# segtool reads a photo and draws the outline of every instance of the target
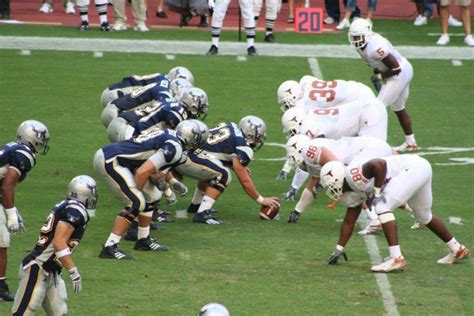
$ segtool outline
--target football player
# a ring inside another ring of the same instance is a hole
[[[279,206],[278,199],[269,197],[263,197],[257,190],[253,182],[247,167],[253,159],[254,152],[263,146],[266,135],[266,125],[264,121],[258,117],[254,116],[247,116],[242,118],[238,125],[232,122],[222,123],[209,130],[209,136],[206,143],[201,147],[207,152],[221,161],[226,166],[232,167],[241,185],[246,193],[259,204],[270,206]],[[222,221],[212,216],[212,206],[219,197],[230,180],[229,173],[224,170],[221,170],[222,177],[214,185],[208,186],[204,189],[202,185],[196,189],[191,205],[188,207],[188,211],[195,213],[193,221],[197,223],[214,224],[221,224]],[[203,158],[198,156],[194,158],[190,155],[190,159]]]
[[[130,93],[135,89],[154,83],[160,84],[162,80],[166,81],[173,80],[179,78],[185,79],[192,85],[194,82],[194,78],[191,72],[187,69],[183,67],[174,67],[168,74],[160,73],[156,73],[142,76],[136,75],[125,77],[120,81],[112,84],[107,87],[103,92],[101,96],[101,104],[105,107],[110,102],[120,97]]]
[[[23,260],[20,266],[20,278],[19,285],[12,310],[12,315],[33,315],[42,305],[47,315],[67,315],[67,293],[65,283],[62,277],[61,271],[63,267],[67,270],[72,283],[73,291],[78,294],[82,288],[82,279],[78,269],[72,258],[72,252],[79,244],[86,230],[90,217],[94,216],[98,195],[96,181],[87,175],[81,175],[72,179],[68,186],[67,198],[55,205],[42,227],[35,247]]]
[[[22,233],[25,229],[23,221],[18,209],[15,206],[15,189],[16,185],[23,181],[36,164],[36,154],[46,154],[49,148],[48,143],[50,137],[48,129],[43,123],[35,120],[28,120],[21,123],[17,130],[17,134],[16,141],[7,144],[0,148],[0,183],[1,187],[0,196],[0,298],[6,301],[13,301],[13,297],[9,290],[6,280],[7,258],[7,249],[10,245],[10,234]]]
[[[372,24],[368,21],[364,19],[358,19],[351,23],[348,34],[349,41],[356,51],[373,70],[374,74],[371,79],[379,93],[377,98],[392,109],[397,117],[405,135],[405,142],[397,148],[397,151],[417,151],[417,146],[411,123],[410,117],[405,107],[409,94],[409,85],[413,75],[413,68],[406,58],[401,55],[391,44],[387,39],[372,31]]]
[[[121,259],[129,259],[133,257],[119,250],[119,242],[133,220],[138,216],[139,223],[138,232],[138,239],[134,246],[134,250],[147,251],[166,251],[167,248],[159,244],[149,235],[150,225],[153,209],[151,204],[161,199],[161,193],[151,181],[150,177],[157,179],[159,172],[165,173],[171,168],[184,162],[186,156],[183,152],[199,146],[205,141],[208,132],[207,128],[203,128],[203,123],[198,123],[194,120],[187,120],[182,122],[176,127],[176,131],[165,129],[156,129],[128,140],[107,145],[96,152],[94,159],[94,167],[104,180],[116,198],[124,202],[125,207],[116,217],[113,229],[100,253],[100,258]]]
[[[290,214],[287,221],[289,223],[296,223],[304,211],[316,197],[318,191],[320,179],[320,171],[322,166],[331,161],[339,161],[347,165],[352,161],[366,161],[374,158],[378,158],[392,155],[392,149],[386,142],[376,138],[368,136],[352,137],[343,137],[338,140],[321,138],[311,139],[304,135],[299,134],[294,136],[289,139],[286,146],[288,159],[301,169],[309,173],[312,178],[303,192],[295,208]],[[374,226],[373,230],[375,231],[377,227],[381,229],[377,216],[370,208],[365,208],[370,220],[370,226]]]
[[[321,183],[327,194],[331,199],[339,201],[347,207],[346,215],[342,223],[339,240],[334,251],[328,261],[329,264],[337,264],[340,256],[344,255],[344,248],[351,236],[356,221],[360,213],[362,202],[370,199],[380,220],[389,248],[390,257],[380,264],[372,266],[371,270],[375,272],[388,272],[402,270],[407,266],[400,249],[397,232],[397,225],[392,211],[403,201],[407,201],[413,209],[416,219],[427,227],[445,243],[449,250],[448,255],[438,260],[438,264],[452,264],[468,256],[471,251],[454,238],[440,219],[432,214],[432,189],[431,185],[432,177],[432,168],[428,161],[416,155],[397,155],[383,158],[372,159],[366,162],[354,161],[347,167],[339,161],[332,161],[321,168]]]

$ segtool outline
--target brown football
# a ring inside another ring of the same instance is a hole
[[[260,210],[260,217],[261,219],[270,220],[274,219],[278,214],[280,209],[280,207],[271,207],[262,205],[261,209]]]

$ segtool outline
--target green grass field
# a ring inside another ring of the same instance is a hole
[[[133,243],[122,240],[121,247],[135,256],[133,261],[106,261],[97,256],[111,229],[114,218],[121,207],[92,169],[92,157],[97,149],[107,144],[105,130],[100,122],[100,94],[107,85],[127,75],[166,71],[179,64],[193,71],[197,86],[203,88],[209,96],[210,108],[206,123],[210,126],[225,120],[239,121],[244,115],[257,114],[267,122],[269,144],[286,142],[280,126],[281,111],[276,103],[276,89],[282,81],[311,74],[307,58],[283,58],[259,57],[240,62],[234,57],[220,56],[216,57],[176,55],[176,60],[168,60],[162,55],[148,54],[106,53],[103,58],[93,58],[90,52],[32,51],[32,56],[21,56],[18,50],[0,50],[0,145],[13,140],[19,123],[27,119],[38,119],[48,125],[51,134],[50,151],[47,156],[40,156],[36,167],[16,191],[16,204],[26,221],[27,233],[13,238],[9,254],[8,280],[11,289],[16,291],[18,265],[24,256],[34,245],[41,225],[53,205],[65,196],[68,182],[76,175],[86,173],[98,179],[100,194],[97,215],[91,222],[82,243],[73,256],[83,276],[83,291],[78,295],[72,293],[69,279],[65,276],[69,297],[68,306],[70,315],[195,315],[201,306],[211,301],[219,301],[226,305],[233,315],[384,315],[383,297],[370,270],[371,264],[364,239],[355,234],[346,248],[350,261],[335,267],[324,264],[335,246],[339,233],[339,222],[345,211],[340,205],[334,211],[327,209],[328,199],[322,197],[307,210],[297,225],[285,224],[285,219],[297,202],[282,202],[280,221],[263,221],[258,218],[259,206],[244,193],[236,178],[216,205],[220,211],[217,217],[226,222],[219,226],[193,225],[191,217],[163,225],[167,230],[151,233],[171,249],[166,253],[140,253],[132,251]],[[424,152],[434,153],[427,147],[472,148],[463,152],[426,155],[433,166],[434,213],[441,217],[459,241],[474,248],[473,182],[474,167],[472,163],[463,165],[437,165],[454,162],[449,158],[474,158],[474,115],[473,104],[474,60],[463,60],[463,66],[453,67],[450,60],[411,60],[415,73],[407,108],[411,114],[418,143]],[[452,266],[438,266],[435,261],[446,254],[445,245],[426,229],[421,231],[409,230],[413,220],[404,211],[397,211],[400,243],[408,265],[407,271],[387,276],[400,315],[473,315],[473,258]],[[267,145],[255,154],[256,159],[250,166],[255,183],[262,195],[282,195],[287,189],[291,181],[274,181],[283,163],[261,159],[284,157],[283,148]],[[320,58],[319,62],[324,78],[357,80],[369,84],[370,71],[361,60]],[[26,35],[47,36],[48,27],[26,27],[0,26],[0,35]],[[393,113],[389,113],[389,144],[398,146],[404,139]],[[194,182],[186,181],[191,193],[169,209],[183,210],[190,201]],[[80,33],[67,28],[55,28],[54,36],[73,37]],[[416,37],[406,41],[392,32],[393,42],[405,45],[417,43]],[[380,235],[376,237],[383,258],[388,253],[384,237]],[[0,315],[8,314],[12,304],[0,302]],[[461,217],[463,225],[448,224],[449,216]],[[191,33],[174,31],[175,38],[191,39]],[[347,44],[338,38],[324,37],[325,42]]]

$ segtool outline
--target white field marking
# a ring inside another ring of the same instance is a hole
[[[168,54],[165,56],[167,60],[175,60],[175,55]]]
[[[93,57],[98,58],[102,58],[103,57],[103,53],[101,52],[94,52],[93,55]]]
[[[247,58],[244,56],[237,56],[237,61],[241,62],[246,61],[247,61]]]
[[[25,56],[31,56],[31,51],[29,50],[21,50],[20,53],[20,55]]]
[[[1,23],[6,24],[23,24],[23,22],[16,20],[2,20],[4,21],[0,21],[0,25]]]
[[[208,49],[209,41],[176,41],[152,40],[109,39],[41,37],[0,36],[0,49],[20,49],[66,51],[90,51],[140,53],[173,54],[204,55]],[[320,57],[360,59],[360,57],[350,45],[319,45],[297,44],[274,44],[259,43],[259,55],[263,56],[286,57],[307,57],[316,58]],[[474,54],[471,47],[445,47],[423,46],[397,46],[397,50],[408,59],[474,60]],[[227,55],[240,56],[246,49],[246,44],[235,42],[221,42],[219,48],[219,55]]]
[[[398,311],[395,299],[391,291],[391,287],[386,273],[373,273],[380,291],[381,292],[385,310],[385,314],[391,316],[398,316],[400,315]],[[366,244],[371,261],[373,265],[381,263],[383,259],[380,255],[380,253],[377,242],[376,237],[372,235],[364,235],[363,237]],[[359,219],[360,224],[363,229],[367,224],[367,217],[363,215],[362,220],[360,217]]]
[[[435,146],[437,147],[427,147],[422,149],[426,150],[430,150],[427,152],[418,152],[417,154],[421,156],[428,155],[447,154],[463,152],[474,151],[474,147],[463,148],[461,147],[441,147]]]
[[[317,59],[315,58],[308,58],[308,62],[310,66],[311,71],[313,76],[320,79],[324,79],[323,78],[319,64]]]
[[[175,214],[176,218],[185,218],[189,217],[186,215],[188,214],[186,209],[182,210],[176,210]]]
[[[448,36],[459,37],[465,37],[465,34],[463,33],[448,33]],[[427,33],[428,36],[440,36],[443,34],[441,33]]]
[[[465,225],[462,222],[462,218],[460,217],[449,217],[449,223],[454,224],[461,225]]]
[[[460,157],[458,158],[449,158],[449,160],[454,161],[456,162],[452,163],[436,163],[436,165],[447,166],[452,166],[457,165],[455,166],[463,165],[474,164],[474,158]]]
[[[462,62],[459,60],[452,60],[452,65],[455,66],[462,66]]]

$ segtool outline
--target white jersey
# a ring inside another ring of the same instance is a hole
[[[367,197],[367,193],[372,192],[374,187],[374,179],[368,179],[363,176],[362,171],[362,167],[363,163],[353,163],[346,167],[345,174],[345,180],[348,184],[352,191],[344,192],[340,199],[342,204],[348,207],[355,207],[366,201]]]
[[[313,109],[307,112],[307,116],[303,120],[300,133],[311,138],[322,137],[333,139],[338,139],[344,136],[357,136],[361,125],[361,115],[363,107],[363,103],[359,101],[355,101],[342,106],[323,109]]]
[[[349,102],[358,101],[366,102],[377,98],[369,87],[361,83],[354,81],[339,80],[325,81],[316,78],[312,81],[303,83],[302,87],[304,87],[303,97],[300,102],[297,102],[296,106],[303,106],[305,110],[308,110],[316,108],[325,108],[338,106]]]
[[[388,69],[382,61],[385,58],[390,54],[392,54],[401,66],[409,63],[392,45],[387,39],[380,35],[375,32],[373,36],[369,41],[365,47],[356,49],[359,54],[371,68],[379,70],[380,72],[384,72]]]
[[[407,169],[412,168],[425,163],[425,159],[415,154],[405,154],[403,155],[395,155],[383,158],[386,162],[387,169],[386,178],[387,180],[392,178],[396,176],[401,172]]]

